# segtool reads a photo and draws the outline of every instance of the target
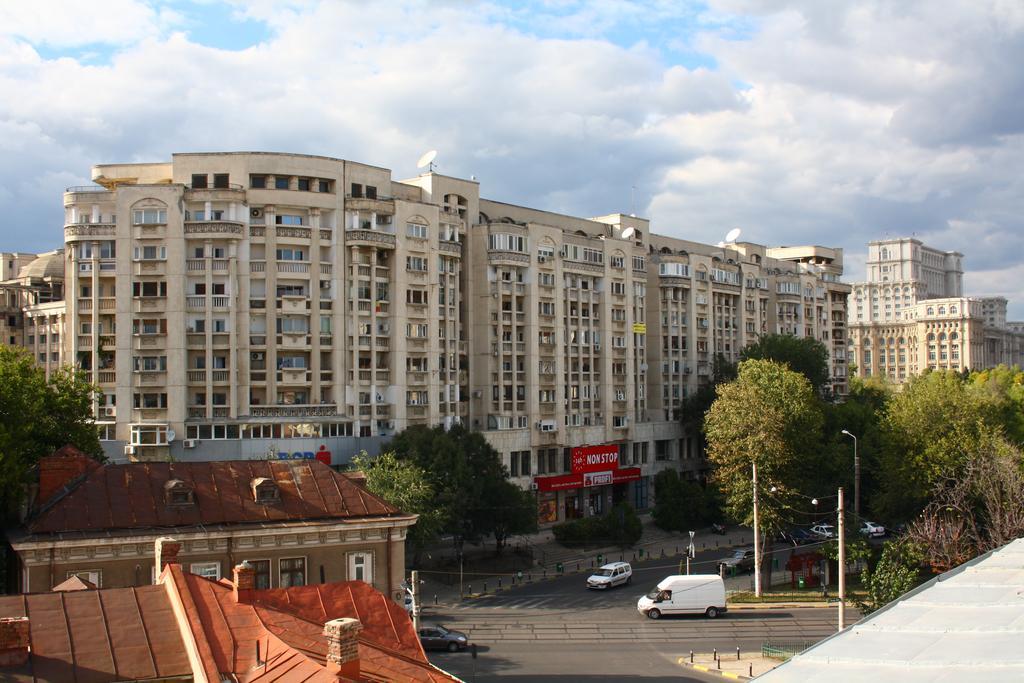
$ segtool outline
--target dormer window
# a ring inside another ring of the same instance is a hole
[[[171,479],[164,485],[165,495],[165,500],[167,505],[178,506],[190,505],[194,503],[194,493],[190,485],[179,479]]]
[[[264,504],[277,502],[279,499],[279,492],[277,486],[271,479],[262,477],[253,479],[251,486],[255,502]]]

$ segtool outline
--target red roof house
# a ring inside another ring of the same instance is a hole
[[[301,681],[455,681],[459,680],[429,663],[406,611],[365,582],[351,581],[256,591],[253,569],[244,564],[235,567],[232,580],[215,581],[183,571],[176,561],[177,543],[165,542],[162,555],[167,563],[155,585],[0,597],[0,679],[28,683],[76,681],[163,680],[176,678],[213,683],[229,680],[242,682]]]

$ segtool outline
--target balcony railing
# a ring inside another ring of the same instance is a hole
[[[277,418],[312,417],[325,417],[337,415],[337,406],[333,404],[326,404],[310,405],[304,404],[299,405],[257,406],[251,406],[250,411],[250,417]]]

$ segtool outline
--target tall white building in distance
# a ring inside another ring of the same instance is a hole
[[[868,243],[867,281],[853,283],[849,303],[850,321],[850,359],[860,377],[881,376],[899,384],[926,370],[980,370],[997,366],[1020,364],[1024,361],[1024,338],[1019,331],[1020,324],[1007,321],[1007,300],[1002,297],[971,298],[963,295],[963,254],[934,249],[911,237]]]

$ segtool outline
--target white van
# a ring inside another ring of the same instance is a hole
[[[663,614],[704,614],[709,618],[714,618],[727,611],[724,582],[719,575],[674,575],[664,579],[649,593],[638,601],[636,609],[652,619],[658,619]]]

